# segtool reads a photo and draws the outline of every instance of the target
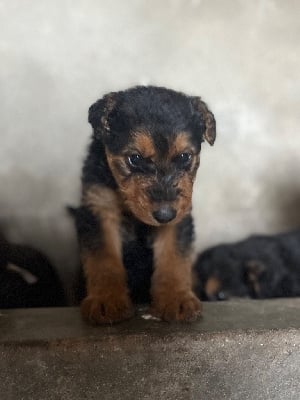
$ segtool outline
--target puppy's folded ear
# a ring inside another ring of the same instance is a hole
[[[101,135],[110,133],[109,116],[116,104],[116,94],[117,93],[113,92],[106,95],[101,99],[100,99],[89,107],[88,121],[92,126],[96,135]]]
[[[205,130],[203,134],[203,138],[211,145],[213,145],[215,141],[216,135],[216,122],[213,114],[208,108],[206,104],[202,101],[200,97],[192,97],[191,99],[192,105],[195,111],[195,112],[199,114],[201,119],[204,121],[205,126]]]

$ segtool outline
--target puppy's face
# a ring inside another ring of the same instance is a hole
[[[108,162],[113,175],[118,185],[126,206],[140,220],[147,224],[156,225],[179,221],[190,209],[193,183],[199,163],[199,154],[191,142],[188,133],[175,133],[167,137],[158,138],[143,130],[132,132],[127,146],[118,154],[114,154],[106,150]],[[165,147],[163,152],[162,147]]]
[[[114,93],[99,101],[105,101],[100,111],[97,103],[90,108],[90,121],[94,128],[95,140],[102,140],[105,145],[108,165],[118,186],[125,205],[135,217],[147,224],[156,226],[169,223],[178,223],[190,210],[193,184],[199,164],[199,158],[201,142],[206,138],[212,145],[215,137],[215,124],[214,119],[204,103],[198,98],[192,98],[176,92],[161,88],[147,87],[138,87],[124,92]]]

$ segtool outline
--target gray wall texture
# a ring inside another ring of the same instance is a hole
[[[138,84],[162,85],[204,97],[216,115],[219,136],[214,147],[203,146],[201,166],[194,193],[194,210],[197,232],[196,248],[200,250],[212,244],[239,239],[253,232],[273,232],[300,226],[300,81],[299,77],[300,63],[300,1],[262,0],[245,1],[237,0],[135,0],[123,1],[77,0],[4,1],[0,2],[0,89],[1,97],[0,120],[0,225],[11,239],[32,244],[46,252],[56,265],[69,289],[77,257],[73,225],[65,211],[65,204],[78,204],[80,170],[91,130],[87,122],[87,111],[90,104],[107,92]]]

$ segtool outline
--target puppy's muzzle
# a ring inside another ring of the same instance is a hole
[[[163,186],[162,184],[158,184],[148,189],[148,195],[151,201],[156,202],[170,202],[175,201],[180,193],[179,189],[175,187]]]
[[[176,216],[176,214],[177,214],[175,209],[167,205],[163,205],[165,206],[162,206],[157,210],[153,212],[153,216],[157,222],[162,223],[167,223],[173,220]]]

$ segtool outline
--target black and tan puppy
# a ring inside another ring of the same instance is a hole
[[[198,296],[204,300],[224,300],[233,297],[247,297],[259,299],[278,297],[289,297],[300,296],[300,229],[294,231],[273,235],[255,235],[236,243],[219,245],[208,249],[199,255],[194,267],[198,282],[196,289]]]
[[[193,223],[191,215],[192,188],[198,167],[201,143],[205,140],[212,145],[215,139],[215,120],[205,103],[198,97],[192,97],[160,87],[145,87],[139,86],[128,90],[108,94],[91,106],[89,110],[89,121],[93,128],[92,140],[82,173],[82,204],[75,214],[81,252],[81,258],[86,279],[87,295],[81,305],[83,317],[93,323],[109,323],[127,319],[133,315],[132,301],[145,301],[150,291],[152,314],[169,321],[192,321],[200,314],[201,304],[192,290],[191,262],[191,249],[193,238]]]

